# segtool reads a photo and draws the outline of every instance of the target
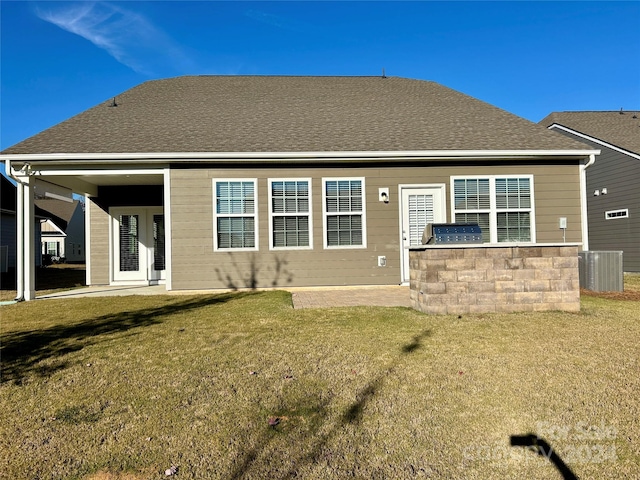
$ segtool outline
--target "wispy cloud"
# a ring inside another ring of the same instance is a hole
[[[168,70],[175,72],[184,73],[193,67],[189,60],[176,42],[140,14],[110,3],[94,2],[48,3],[35,5],[35,12],[38,17],[61,28],[84,38],[105,51],[119,62],[142,74],[153,76]]]
[[[257,10],[249,10],[245,12],[245,16],[254,20],[277,28],[298,33],[317,33],[315,27],[308,23],[277,15],[272,14]]]

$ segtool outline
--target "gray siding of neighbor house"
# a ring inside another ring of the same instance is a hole
[[[0,245],[7,246],[8,255],[7,260],[7,267],[12,269],[16,268],[17,256],[17,227],[15,214],[11,213],[2,213],[0,216]],[[42,266],[41,245],[41,225],[39,217],[34,219],[34,246],[35,266]]]
[[[67,236],[65,240],[65,253],[67,262],[85,262],[85,226],[84,213],[82,205],[79,202],[69,222],[68,227],[66,232]]]
[[[601,154],[597,157],[595,163],[587,169],[587,193],[589,236],[589,248],[596,251],[619,250],[623,251],[623,269],[627,272],[640,272],[640,159],[636,159],[617,151],[587,140],[579,139],[585,143],[601,150]],[[629,213],[629,218],[605,219],[605,212],[628,209]],[[603,187],[607,189],[607,195],[594,196],[595,190],[602,191]],[[578,139],[580,138],[567,132],[559,132],[568,136]]]
[[[16,245],[17,241],[16,222],[16,214],[2,213],[0,215],[0,245],[8,247],[7,268],[16,268]]]
[[[398,184],[446,184],[447,221],[451,221],[450,180],[451,175],[492,175],[511,174],[534,175],[535,213],[538,243],[562,242],[562,232],[558,227],[558,217],[563,216],[568,218],[567,242],[581,242],[581,219],[578,164],[550,165],[496,165],[386,166],[363,168],[342,167],[221,169],[215,168],[171,169],[172,288],[177,290],[188,289],[250,287],[357,285],[400,284],[401,266]],[[258,218],[259,252],[214,252],[213,179],[257,178],[258,182]],[[312,178],[313,250],[269,251],[268,183],[269,179]],[[323,249],[322,179],[331,177],[364,177],[366,198],[366,249]],[[378,201],[378,187],[389,187],[391,200],[388,204]],[[387,258],[387,267],[377,267],[377,257],[383,255]]]

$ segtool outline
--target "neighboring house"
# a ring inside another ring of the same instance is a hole
[[[41,230],[42,254],[69,263],[83,263],[85,259],[85,225],[83,204],[77,200],[70,202],[54,199],[36,199],[35,204],[48,214],[49,218],[41,222]]]
[[[640,112],[622,111],[591,111],[553,112],[539,123],[572,139],[578,140],[594,148],[600,149],[601,153],[594,165],[587,170],[587,190],[589,241],[590,249],[598,251],[623,251],[623,270],[629,272],[640,272]]]
[[[0,174],[0,265],[0,272],[5,273],[10,269],[16,269],[17,239],[17,221],[16,217],[17,199],[17,191],[16,186],[3,175]],[[39,247],[40,243],[40,221],[46,217],[45,212],[37,208],[35,211],[34,226],[35,236],[35,245]],[[41,257],[39,248],[34,251],[34,259],[36,267],[41,265]]]
[[[251,287],[358,285],[389,285],[409,282],[408,246],[419,244],[427,222],[476,222],[481,225],[485,242],[526,244],[563,242],[559,218],[567,218],[566,241],[586,243],[584,169],[599,151],[435,82],[388,77],[189,76],[146,82],[3,151],[0,157],[28,192],[36,177],[86,195],[87,284],[132,284],[165,283],[167,290]]]

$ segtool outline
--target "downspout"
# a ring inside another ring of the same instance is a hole
[[[589,251],[588,230],[588,219],[587,202],[586,179],[586,169],[596,162],[595,154],[589,154],[589,161],[585,164],[581,165],[580,170],[580,179],[581,201],[582,236],[582,251]]]

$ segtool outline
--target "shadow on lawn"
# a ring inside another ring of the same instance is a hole
[[[533,452],[549,460],[559,472],[564,480],[577,480],[576,476],[570,468],[545,440],[534,434],[529,434],[525,435],[514,435],[510,437],[510,444],[513,446],[517,446],[524,447]]]
[[[320,431],[326,419],[331,398],[327,397],[319,401],[310,397],[302,404],[293,409],[277,413],[282,416],[305,412],[311,419],[311,428],[300,438],[291,439],[297,443],[308,443],[312,446],[309,451],[298,458],[288,458],[287,461],[293,466],[285,472],[261,472],[272,478],[297,478],[300,474],[299,469],[305,465],[311,465],[323,459],[330,459],[331,453],[326,447],[331,439],[341,434],[344,428],[350,425],[357,425],[361,422],[366,405],[378,394],[387,378],[391,376],[402,363],[405,357],[412,354],[423,347],[423,341],[432,335],[432,331],[427,329],[414,336],[411,342],[401,347],[399,355],[384,369],[362,388],[356,396],[356,401],[347,408],[338,422],[324,433]],[[266,430],[261,433],[255,447],[244,453],[236,468],[228,478],[233,479],[239,479],[249,474],[249,470],[255,462],[260,460],[261,452],[265,450],[270,442],[277,427],[273,426],[270,430]]]
[[[254,292],[242,292],[192,298],[163,306],[105,315],[71,324],[61,324],[39,330],[13,332],[2,336],[0,355],[2,362],[0,369],[0,384],[12,381],[20,385],[24,377],[30,373],[45,377],[67,367],[70,363],[60,357],[101,341],[100,336],[113,334],[161,323],[169,316],[189,310],[222,303],[249,295],[254,295]],[[59,359],[44,366],[37,364],[48,359]]]

